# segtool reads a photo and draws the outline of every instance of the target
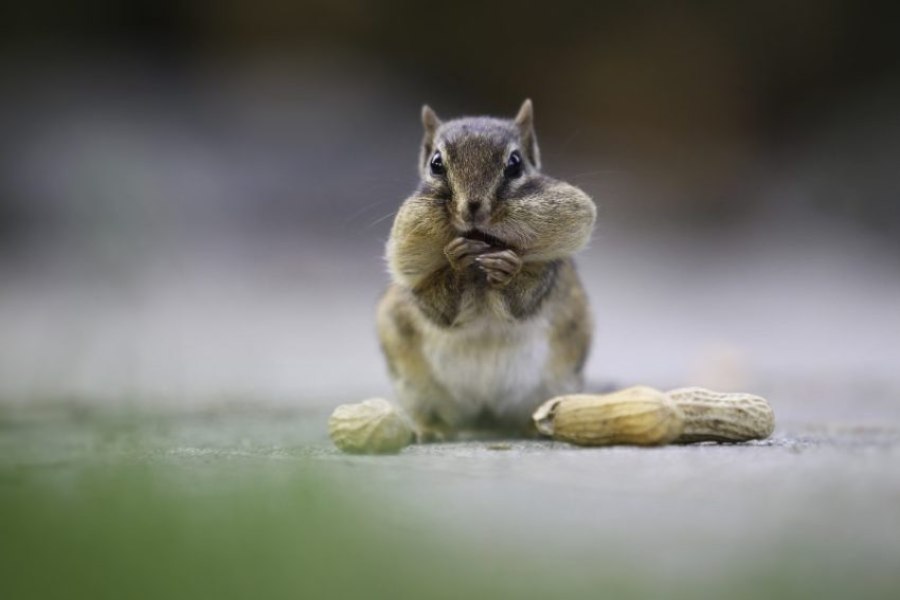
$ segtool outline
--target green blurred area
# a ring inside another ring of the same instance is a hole
[[[489,561],[435,538],[427,523],[382,518],[380,505],[364,502],[365,490],[351,496],[337,492],[312,457],[332,450],[288,444],[282,416],[231,415],[224,427],[222,415],[168,417],[100,414],[55,414],[4,422],[0,435],[3,457],[0,467],[0,573],[5,598],[380,598],[539,597],[567,583],[546,573],[529,575],[512,555]],[[603,585],[625,590],[629,585],[625,579],[612,573]],[[265,431],[288,446],[262,445]],[[184,447],[183,434],[200,445]]]
[[[674,582],[655,573],[654,565],[624,560],[615,549],[597,540],[596,555],[577,565],[551,559],[540,561],[510,544],[507,552],[486,554],[478,539],[469,543],[447,536],[439,514],[432,522],[390,507],[382,490],[370,490],[363,476],[354,484],[353,470],[400,459],[340,456],[315,434],[320,419],[307,414],[213,413],[174,416],[113,413],[76,413],[66,411],[20,411],[0,417],[0,579],[6,599],[55,598],[616,598],[647,597],[690,598],[898,597],[900,582],[877,565],[869,565],[800,536],[786,544],[773,544],[772,552],[700,579],[692,575]]]

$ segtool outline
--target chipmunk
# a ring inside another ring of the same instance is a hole
[[[591,343],[592,321],[587,299],[572,258],[590,239],[597,211],[591,198],[578,188],[542,174],[530,100],[525,100],[514,120],[474,116],[442,122],[431,108],[424,106],[421,113],[424,133],[419,159],[420,185],[397,211],[385,252],[392,281],[377,308],[377,330],[399,403],[414,420],[420,441],[449,440],[464,432],[528,434],[532,429],[531,414],[544,400],[582,389],[582,371]]]

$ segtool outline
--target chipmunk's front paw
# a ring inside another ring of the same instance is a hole
[[[512,279],[522,269],[522,259],[513,251],[508,249],[496,252],[481,254],[474,259],[481,269],[487,276],[488,283],[494,288],[502,288],[509,284]]]
[[[490,245],[483,241],[461,237],[457,237],[444,248],[444,253],[449,263],[453,269],[458,271],[463,270],[472,265],[476,257],[490,248]]]

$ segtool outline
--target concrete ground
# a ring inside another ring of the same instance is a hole
[[[363,521],[375,528],[362,542],[392,554],[401,546],[410,554],[394,569],[401,574],[423,568],[415,557],[421,550],[448,556],[444,566],[457,581],[448,589],[470,597],[497,597],[477,592],[477,581],[500,579],[502,593],[515,597],[672,597],[831,597],[888,598],[900,591],[900,471],[900,423],[896,419],[867,424],[812,419],[784,421],[770,440],[738,445],[705,444],[656,448],[578,448],[552,441],[474,442],[413,446],[394,456],[351,456],[336,451],[325,435],[328,410],[220,408],[182,413],[116,414],[94,409],[56,408],[4,411],[0,429],[0,496],[14,497],[19,487],[40,485],[63,512],[98,476],[89,469],[161,472],[168,495],[185,500],[230,481],[253,490],[267,472],[288,480],[312,474],[323,477],[337,497],[360,507]],[[268,494],[219,521],[218,543],[229,543],[229,524],[246,510],[266,512],[286,491],[262,487]],[[122,513],[116,494],[102,501],[114,515]],[[508,591],[508,577],[532,593]],[[407,597],[407,593],[379,593],[364,597]],[[140,533],[120,542],[141,546]],[[240,543],[266,546],[250,534]],[[33,542],[12,533],[13,544]],[[283,592],[277,579],[268,586]],[[621,591],[603,594],[608,585]],[[54,544],[52,531],[43,541]]]
[[[900,561],[896,531],[900,531],[900,481],[897,466],[900,455],[900,429],[897,422],[863,428],[810,422],[782,427],[771,441],[738,445],[704,445],[649,449],[629,448],[579,449],[556,443],[513,443],[508,446],[472,443],[411,448],[395,459],[328,457],[341,465],[337,474],[355,486],[361,479],[373,485],[397,512],[417,514],[484,556],[515,550],[551,570],[561,565],[576,572],[590,572],[597,560],[609,560],[627,570],[645,571],[661,592],[686,580],[716,582],[757,570],[767,572],[767,561],[790,561],[797,577],[815,578],[829,571],[860,593],[898,586]]]

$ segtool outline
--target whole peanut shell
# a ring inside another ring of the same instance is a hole
[[[355,404],[338,405],[329,419],[329,433],[332,440],[337,447],[345,452],[361,454],[378,454],[395,453],[411,443],[413,438],[413,431],[405,416],[391,403],[381,398],[374,398]]]
[[[533,420],[539,432],[559,440],[586,446],[601,446],[623,444],[648,446],[666,444],[678,438],[683,428],[683,416],[672,400],[661,391],[645,386],[637,386],[609,394],[581,394],[561,396],[552,399],[541,405],[533,415]]]
[[[774,413],[766,400],[758,396],[742,393],[720,393],[698,387],[688,387],[669,391],[668,395],[684,415],[684,431],[674,442],[679,443],[689,443],[706,441],[739,442],[770,437],[774,429]]]

